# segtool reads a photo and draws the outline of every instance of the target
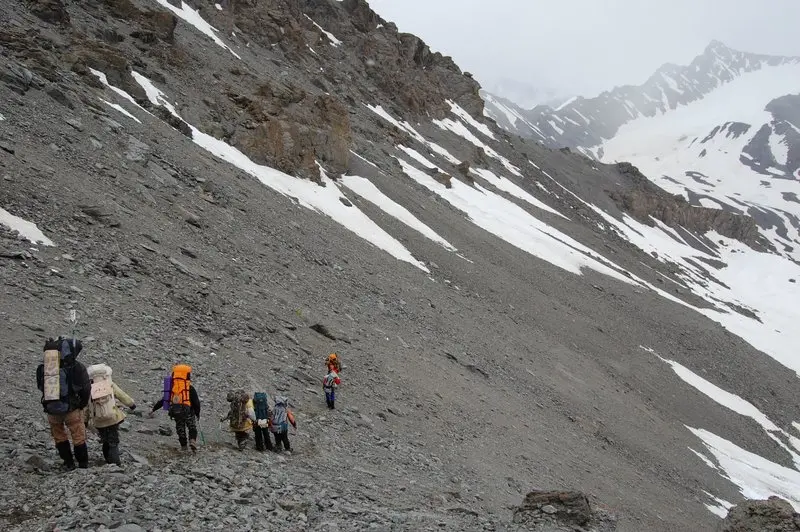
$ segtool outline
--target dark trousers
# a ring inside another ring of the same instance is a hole
[[[103,455],[107,464],[120,464],[119,449],[118,451],[119,441],[119,423],[114,425],[97,429],[102,445]]]
[[[265,448],[268,450],[273,450],[273,448],[269,430],[267,427],[262,428],[255,424],[254,428],[256,447],[257,450],[264,450]]]
[[[329,409],[334,409],[335,407],[335,388],[327,389],[328,388],[324,389],[326,398],[326,402]]]
[[[173,416],[176,426],[176,431],[181,447],[187,447],[187,440],[186,433],[188,428],[189,440],[195,441],[197,438],[197,429],[196,420],[193,412],[190,407],[184,406],[181,412],[178,413]]]
[[[283,444],[285,450],[291,451],[290,443],[288,437],[288,429],[287,431],[279,432],[274,433],[275,439],[275,451],[281,451],[281,444]]]

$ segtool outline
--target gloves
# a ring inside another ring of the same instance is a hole
[[[129,409],[132,413],[136,408],[136,405],[135,403],[129,407]]]

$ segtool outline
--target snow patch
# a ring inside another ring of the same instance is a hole
[[[238,59],[242,58],[237,54],[217,36],[218,30],[212,26],[200,16],[197,10],[192,9],[189,5],[182,1],[180,8],[174,6],[166,0],[155,0],[157,3],[173,12],[177,16],[186,22],[194,26],[197,30],[211,38],[217,45],[227,50]]]
[[[784,137],[773,132],[769,137],[769,145],[773,155],[777,163],[783,166],[788,164],[789,149],[787,141]]]
[[[780,428],[771,421],[766,415],[761,412],[751,403],[734,394],[726,391],[696,374],[684,366],[674,361],[666,359],[656,355],[661,360],[671,366],[673,370],[682,380],[719,404],[739,414],[753,419],[767,431],[778,431],[782,432]]]
[[[465,139],[474,145],[483,149],[487,155],[499,161],[510,172],[520,177],[523,177],[518,168],[513,165],[504,157],[499,154],[475,136],[463,123],[447,118],[440,120],[433,120],[433,123],[443,130],[448,130]]]
[[[564,134],[564,130],[562,129],[551,120],[548,120],[548,122],[551,126],[559,135],[563,135]]]
[[[720,475],[737,485],[742,495],[748,499],[766,499],[770,496],[775,495],[785,499],[794,507],[795,511],[800,511],[800,471],[782,466],[748,451],[717,435],[706,430],[686,426],[690,431],[701,440],[706,448],[716,459],[719,464]]]
[[[444,148],[426,139],[415,130],[411,125],[406,122],[398,120],[393,117],[379,105],[375,106],[363,104],[368,108],[385,120],[410,134],[416,140],[444,158],[452,164],[457,165],[461,162],[457,159]]]
[[[496,140],[496,138],[487,125],[479,122],[460,106],[451,100],[447,100],[447,102],[450,106],[453,113],[460,119],[489,138]]]
[[[110,107],[139,123],[142,123],[139,119],[126,110],[121,106],[115,103],[110,102],[102,98],[97,98],[101,101]]]
[[[3,116],[0,112],[0,121],[4,121],[5,119],[4,114]]]
[[[567,220],[568,218],[556,210],[524,190],[506,178],[498,176],[489,170],[474,167],[471,171],[499,189],[512,195],[530,204],[535,207],[559,216]]]
[[[555,110],[557,112],[562,110],[577,100],[577,96],[573,96],[557,107]]]
[[[719,517],[723,519],[728,516],[728,511],[735,505],[723,499],[717,497],[706,491],[704,492],[707,496],[713,500],[713,504],[705,504],[706,508],[711,512]]]
[[[391,199],[378,189],[375,185],[365,178],[357,176],[342,176],[341,181],[343,186],[379,207],[383,211],[392,216],[431,240],[441,245],[449,251],[456,251],[456,248],[438,234],[432,229],[417,218],[408,210]]]
[[[17,231],[21,237],[33,243],[48,246],[55,246],[52,240],[45,236],[36,224],[14,215],[0,207],[0,224],[13,231]]]
[[[337,47],[343,43],[332,34],[324,29],[317,23],[307,15],[304,15],[308,20],[312,22],[312,24],[326,36],[331,43],[332,46]]]
[[[577,275],[581,275],[583,268],[589,268],[628,284],[636,284],[633,280],[608,264],[613,263],[565,234],[539,220],[514,203],[479,186],[471,187],[455,179],[451,181],[452,187],[448,188],[398,156],[398,160],[407,176],[440,196],[456,208],[465,213],[470,221],[507,242],[532,255],[540,258]]]

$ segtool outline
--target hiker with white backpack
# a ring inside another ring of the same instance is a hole
[[[121,465],[119,453],[119,425],[127,418],[117,405],[117,401],[133,411],[136,407],[135,401],[112,380],[112,368],[104,364],[91,365],[87,369],[91,383],[91,399],[86,411],[86,417],[88,425],[97,429],[102,445],[103,456],[107,464]]]

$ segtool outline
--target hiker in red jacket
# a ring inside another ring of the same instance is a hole
[[[334,365],[330,363],[328,365],[328,374],[323,379],[323,389],[325,393],[326,402],[329,409],[335,409],[335,390],[341,383],[340,379]]]

